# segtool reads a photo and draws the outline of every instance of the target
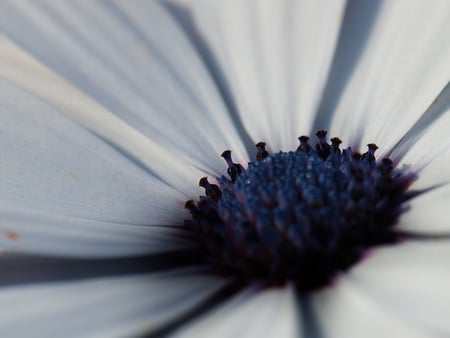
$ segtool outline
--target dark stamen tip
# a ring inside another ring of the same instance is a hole
[[[329,140],[331,141],[333,145],[340,145],[342,143],[341,139],[338,138],[338,137],[334,137]]]
[[[368,149],[374,152],[378,149],[380,148],[375,144],[373,143],[369,143],[371,144],[367,144]]]
[[[304,135],[299,137],[298,138],[299,142],[300,140],[300,145],[298,146],[297,151],[301,151],[309,153],[311,151],[311,147],[308,142],[309,141],[309,137]]]
[[[233,163],[230,150],[227,150],[223,152],[221,156],[226,160],[228,167],[227,172],[233,182],[235,181],[237,176],[241,174],[244,170],[242,166],[239,164]]]
[[[327,131],[323,130],[319,130],[316,134],[319,140],[319,141],[316,145],[316,149],[319,156],[320,157],[325,160],[326,159],[327,159],[330,154],[330,146],[326,141],[326,137]]]
[[[199,182],[199,186],[201,187],[205,187],[209,185],[208,179],[205,175],[205,177],[202,177]]]
[[[215,201],[216,201],[221,198],[221,191],[218,185],[209,183],[207,177],[204,177],[200,179],[199,186],[203,187],[205,190],[206,196]]]
[[[265,148],[266,144],[265,142],[258,142],[256,145],[258,152],[256,157],[257,161],[260,161],[268,157],[269,155],[269,154]]]
[[[256,145],[257,148],[261,148],[264,149],[266,145],[266,143],[264,142],[258,142]]]
[[[304,135],[299,137],[298,136],[298,140],[301,142],[308,142],[309,138],[309,137]]]
[[[326,137],[327,133],[327,131],[325,130],[319,130],[316,134],[316,136],[320,139],[322,139]]]
[[[221,158],[222,157],[227,160],[227,159],[231,159],[231,152],[230,150],[226,150],[221,154]]]

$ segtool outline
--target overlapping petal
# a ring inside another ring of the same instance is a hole
[[[10,2],[0,3],[0,30],[8,37],[46,65],[132,127],[205,171],[217,173],[224,167],[219,155],[224,149],[231,148],[241,161],[247,158],[243,145],[216,89],[199,56],[179,27],[156,1],[112,2],[106,4],[98,1],[90,2],[46,2]]]
[[[444,235],[450,235],[450,219],[446,215],[448,211],[448,202],[450,199],[450,185],[447,184],[444,186],[437,187],[431,191],[417,197],[410,202],[410,206],[408,210],[401,218],[399,223],[396,227],[397,229],[412,233],[435,236]]]
[[[0,335],[7,337],[119,337],[149,334],[197,306],[225,286],[226,282],[192,269],[170,272],[90,279],[70,282],[51,283],[2,288],[0,292],[0,302],[7,310],[0,313]]]
[[[450,254],[450,243],[446,240],[433,240],[422,242],[410,242],[400,245],[388,247],[374,251],[368,259],[357,266],[350,273],[350,278],[369,296],[383,303],[385,307],[405,318],[411,327],[421,327],[431,336],[448,336],[450,332],[450,326],[447,315],[450,310],[450,292],[448,286],[450,282],[450,268],[448,262],[448,258]]]
[[[198,193],[192,183],[197,181],[204,173],[192,165],[189,160],[184,160],[161,145],[157,141],[153,141],[143,134],[110,112],[103,106],[89,97],[78,89],[44,66],[5,37],[0,36],[0,75],[30,92],[40,97],[59,111],[93,132],[116,148],[134,162],[155,175],[188,198],[194,196]]]
[[[282,338],[295,337],[301,337],[301,328],[298,322],[298,310],[295,298],[295,292],[291,286],[286,286],[285,288],[268,290],[260,290],[256,288],[249,288],[243,291],[226,303],[197,321],[175,332],[174,337],[189,337],[212,336],[220,338],[241,336],[244,337],[278,337]]]
[[[131,161],[105,142],[38,99],[5,81],[0,81],[0,100],[2,159],[0,168],[1,246],[9,249],[68,255],[109,254],[113,255],[149,252],[153,242],[159,250],[175,241],[169,239],[168,228],[156,228],[151,226],[178,224],[184,213],[183,206],[184,196],[180,193],[162,182],[156,177]]]
[[[292,149],[297,143],[296,138],[302,134],[309,134],[313,124],[315,112],[318,108],[329,70],[342,18],[345,3],[341,1],[237,1],[215,2],[206,1],[194,2],[191,7],[195,21],[201,35],[212,49],[212,54],[220,65],[238,108],[241,119],[247,131],[255,142],[266,140],[274,151]]]
[[[184,218],[183,201],[197,194],[195,183],[203,173],[217,175],[225,168],[218,154],[230,147],[240,163],[248,159],[239,128],[240,123],[254,141],[267,141],[273,150],[294,148],[296,137],[314,128],[331,127],[331,133],[355,145],[377,141],[383,152],[421,172],[414,188],[422,189],[448,182],[448,156],[450,52],[450,3],[444,0],[422,1],[260,1],[187,2],[173,1],[168,5],[145,1],[119,2],[24,2],[2,1],[0,5],[0,75],[9,81],[0,80],[0,135],[2,162],[0,169],[0,247],[9,251],[77,258],[81,261],[134,257],[184,248],[185,243],[172,234]],[[143,274],[141,270],[126,278],[98,274],[96,279],[1,287],[0,303],[9,309],[0,315],[0,336],[125,336],[155,332],[187,312],[226,285],[226,280],[187,270],[179,272]],[[325,337],[444,336],[450,334],[447,316],[450,302],[448,258],[450,245],[443,239],[411,242],[374,250],[371,256],[337,280],[336,284],[311,296],[318,331]],[[297,337],[307,330],[299,322],[298,298],[291,286],[264,291],[251,286],[221,306],[177,331],[176,336],[252,336]],[[445,184],[411,201],[411,208],[401,219],[400,230],[424,233],[449,233],[450,223],[445,218],[450,188]],[[197,41],[176,20],[174,10],[184,11]],[[222,91],[227,91],[238,110],[230,112]],[[209,55],[202,55],[196,43],[202,43]],[[43,269],[51,278],[52,269]],[[19,84],[32,95],[12,84]]]
[[[373,24],[368,33],[360,56],[354,62],[349,79],[340,85],[345,86],[339,94],[332,115],[331,133],[350,140],[353,144],[364,145],[373,141],[381,146],[380,152],[387,151],[398,142],[403,135],[413,126],[447,84],[450,77],[450,65],[447,61],[450,57],[450,2],[436,0],[431,3],[420,1],[388,1],[378,1]],[[341,37],[349,41],[349,49],[359,47],[351,45],[352,35],[359,35],[358,29],[348,30],[348,36]],[[366,1],[368,7],[374,2]]]
[[[353,337],[362,337],[375,338],[385,336],[390,336],[422,338],[429,337],[431,332],[417,325],[394,310],[375,297],[373,297],[362,290],[358,287],[359,285],[346,277],[342,275],[335,285],[319,292],[313,296],[313,307],[317,321],[320,333],[324,337],[342,338]]]

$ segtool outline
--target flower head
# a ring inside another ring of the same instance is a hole
[[[0,139],[2,144],[0,228],[1,302],[7,309],[0,317],[0,332],[5,336],[117,336],[174,334],[184,336],[266,336],[283,337],[310,336],[339,337],[448,335],[450,327],[447,320],[450,244],[448,240],[450,224],[445,214],[450,195],[449,182],[450,72],[450,5],[446,0],[422,1],[240,1],[0,2]]]

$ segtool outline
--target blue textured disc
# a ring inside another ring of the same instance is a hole
[[[361,155],[348,148],[343,150],[339,148],[341,141],[334,137],[329,144],[326,140],[326,131],[318,131],[318,143],[313,147],[306,136],[299,137],[300,145],[295,152],[281,152],[269,155],[263,142],[257,144],[258,152],[257,161],[249,163],[247,170],[238,164],[232,162],[230,150],[222,154],[228,164],[228,177],[217,178],[218,185],[209,183],[207,177],[200,179],[200,186],[205,188],[205,196],[201,196],[199,202],[189,201],[185,204],[192,214],[192,220],[185,221],[185,226],[192,234],[192,239],[206,261],[210,263],[221,272],[238,276],[244,281],[263,280],[271,284],[283,283],[289,280],[295,283],[300,290],[307,291],[320,287],[330,282],[337,272],[344,270],[361,259],[369,247],[382,244],[394,243],[400,238],[393,227],[406,207],[405,203],[416,194],[407,190],[416,176],[394,168],[392,161],[387,158],[377,161],[375,157],[376,145],[369,143],[367,152]]]

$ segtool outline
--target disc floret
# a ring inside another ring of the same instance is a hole
[[[355,152],[349,147],[342,150],[340,146],[342,142],[339,138],[326,139],[327,131],[321,130],[316,133],[318,142],[312,147],[307,136],[299,137],[299,145],[296,151],[269,154],[264,142],[257,143],[257,161],[248,163],[247,169],[232,161],[231,151],[227,150],[222,155],[228,166],[228,177],[217,178],[217,184],[211,184],[205,176],[199,183],[206,191],[198,202],[189,201],[185,204],[192,214],[192,220],[185,221],[185,226],[193,235],[193,240],[205,259],[222,272],[237,275],[245,281],[263,280],[270,284],[284,283],[289,280],[295,283],[300,290],[311,290],[329,283],[338,272],[346,269],[361,259],[370,247],[382,244],[395,243],[399,237],[394,227],[407,201],[414,195],[408,189],[416,176],[395,169],[393,162],[388,157],[377,161],[375,153],[378,148],[374,143],[368,144],[368,150],[362,154]]]

